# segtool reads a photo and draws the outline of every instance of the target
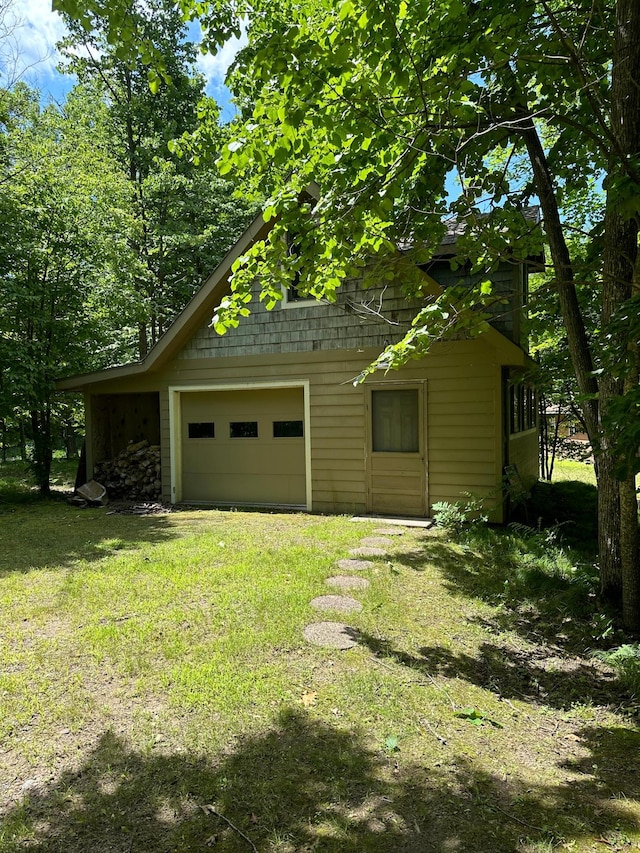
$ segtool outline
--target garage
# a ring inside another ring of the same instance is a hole
[[[304,390],[301,386],[257,389],[180,391],[180,435],[181,501],[234,505],[271,505],[306,508],[306,435]]]

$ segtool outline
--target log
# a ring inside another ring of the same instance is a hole
[[[161,497],[161,462],[160,447],[143,440],[129,445],[114,458],[97,462],[94,467],[94,477],[106,486],[108,494],[111,499],[131,500],[148,499],[160,501]]]

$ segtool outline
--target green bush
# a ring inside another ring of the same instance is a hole
[[[482,513],[483,501],[479,498],[466,493],[466,499],[452,503],[445,501],[434,503],[432,507],[434,517],[438,525],[453,535],[459,535],[464,531],[475,525],[485,524],[488,520],[487,515]]]

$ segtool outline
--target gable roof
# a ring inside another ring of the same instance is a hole
[[[167,330],[150,350],[145,358],[139,361],[63,378],[56,381],[56,389],[60,391],[78,390],[86,386],[105,381],[151,373],[161,368],[176,355],[207,318],[211,318],[226,292],[234,263],[256,241],[264,238],[272,228],[272,222],[267,223],[260,212],[204,282]],[[497,330],[491,327],[487,333],[493,345],[502,351],[503,358],[510,359],[512,364],[522,364],[526,356],[522,349]],[[435,253],[435,257],[451,254],[456,238],[456,229],[450,226],[441,245],[441,252]],[[442,288],[425,272],[429,285],[437,292]]]

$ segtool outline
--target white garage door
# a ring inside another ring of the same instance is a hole
[[[279,388],[254,390],[182,392],[181,398],[182,500],[236,504],[306,506],[304,418],[303,388]]]

